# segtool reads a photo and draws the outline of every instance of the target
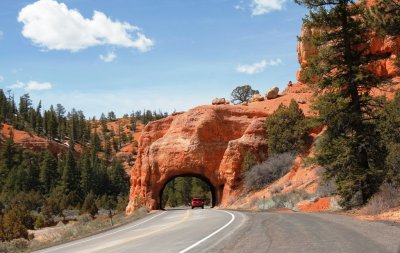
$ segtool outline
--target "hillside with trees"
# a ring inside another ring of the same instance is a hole
[[[111,212],[124,211],[127,202],[129,189],[129,178],[127,171],[134,163],[137,144],[138,131],[148,122],[166,117],[167,113],[151,111],[137,111],[124,115],[122,119],[117,119],[115,113],[102,114],[99,119],[86,117],[83,112],[73,109],[68,113],[60,103],[46,110],[42,108],[40,100],[35,108],[29,94],[25,94],[19,98],[19,103],[15,102],[14,96],[10,91],[6,94],[0,88],[0,125],[1,129],[0,146],[0,241],[7,241],[18,238],[28,238],[27,229],[33,229],[56,224],[59,219],[65,219],[65,210],[72,209],[77,209],[84,213],[89,213],[94,217],[100,208]],[[21,140],[17,138],[19,143],[14,142],[14,133],[23,136]]]

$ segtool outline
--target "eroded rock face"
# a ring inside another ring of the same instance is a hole
[[[400,36],[381,36],[377,34],[371,34],[368,42],[369,46],[369,50],[365,54],[371,54],[379,56],[383,56],[383,59],[378,60],[372,63],[368,66],[371,71],[378,76],[383,77],[391,77],[395,76],[400,75],[400,70],[396,64],[396,54],[400,49]],[[303,82],[305,81],[301,79],[302,69],[306,67],[311,56],[316,54],[317,50],[313,45],[305,40],[301,40],[298,44],[297,51],[298,55],[298,59],[301,69],[297,72],[296,77],[298,81]],[[305,26],[303,26],[301,32],[301,37],[304,38],[309,37],[320,32],[319,30]]]
[[[220,106],[201,106],[184,113],[149,123],[144,129],[140,140],[137,161],[131,172],[131,182],[130,201],[126,210],[129,215],[137,206],[145,205],[150,209],[158,209],[160,202],[160,193],[167,182],[176,176],[189,175],[196,175],[207,179],[215,189],[217,205],[227,203],[229,196],[241,186],[242,173],[241,168],[246,151],[251,150],[260,161],[265,158],[267,148],[264,122],[267,115],[260,111],[245,107],[222,105]]]

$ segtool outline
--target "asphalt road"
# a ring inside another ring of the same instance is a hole
[[[98,252],[102,253],[109,252],[164,252],[238,252],[242,253],[271,252],[275,253],[305,252],[309,253],[332,252],[343,252],[382,253],[387,252],[400,253],[400,227],[386,223],[361,221],[340,215],[260,212],[243,212],[212,209],[176,209],[172,210],[156,212],[142,219],[107,232],[80,240],[39,251],[40,253],[63,252]]]

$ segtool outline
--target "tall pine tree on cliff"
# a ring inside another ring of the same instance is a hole
[[[373,57],[367,53],[368,45],[367,41],[368,27],[361,17],[365,10],[365,4],[361,3],[356,4],[350,0],[295,0],[299,4],[305,6],[311,11],[304,21],[304,26],[313,28],[313,35],[307,38],[299,38],[306,41],[318,49],[316,54],[309,60],[308,65],[304,70],[303,77],[310,86],[314,88],[319,96],[314,103],[314,108],[319,112],[319,120],[327,127],[327,131],[317,147],[316,154],[316,162],[325,167],[326,171],[325,176],[336,180],[338,191],[342,198],[341,205],[347,208],[365,203],[377,190],[381,183],[383,175],[384,148],[379,146],[379,135],[375,128],[376,108],[380,100],[373,98],[370,94],[371,89],[380,85],[382,80],[376,76],[367,68],[368,64],[374,61]]]

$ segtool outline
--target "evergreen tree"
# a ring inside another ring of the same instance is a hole
[[[14,159],[16,151],[14,146],[13,133],[12,128],[10,131],[10,135],[5,144],[0,150],[0,190],[4,185],[7,178],[15,163]]]
[[[386,180],[390,182],[390,183],[394,183],[400,186],[400,125],[400,91],[398,91],[393,101],[387,102],[384,107],[379,119],[379,130],[382,137],[382,145],[385,146],[388,152],[388,155],[385,160],[386,176]]]
[[[308,135],[306,130],[305,117],[302,111],[294,100],[292,100],[289,106],[280,105],[276,111],[272,115],[266,119],[266,126],[268,137],[268,151],[270,154],[290,152],[296,151],[300,151],[304,148],[307,141]]]
[[[94,177],[90,159],[90,154],[89,152],[85,152],[81,157],[80,165],[81,167],[81,172],[80,187],[82,191],[82,194],[85,195],[89,193],[93,188],[93,179]]]
[[[382,174],[382,162],[385,158],[381,148],[375,138],[380,138],[373,120],[376,116],[376,101],[370,94],[371,88],[378,86],[382,81],[366,67],[375,60],[371,55],[365,53],[368,48],[366,44],[368,31],[365,23],[360,17],[365,11],[365,3],[355,3],[350,0],[296,0],[296,2],[307,7],[311,12],[305,19],[305,26],[312,27],[316,32],[308,38],[302,36],[301,40],[309,43],[318,49],[316,55],[309,60],[308,66],[304,68],[303,78],[320,94],[313,107],[319,112],[319,121],[328,127],[325,135],[318,144],[316,152],[316,161],[325,168],[327,178],[334,178],[338,186],[338,193],[342,196],[341,204],[346,208],[365,203],[378,188],[381,182]]]
[[[371,28],[373,30],[377,32],[382,35],[393,35],[395,36],[400,34],[400,2],[397,0],[377,0],[371,7],[366,10],[364,17],[367,23]]]
[[[38,134],[41,134],[42,132],[42,127],[43,121],[41,113],[41,109],[42,107],[41,102],[40,100],[36,110],[36,124],[37,125],[33,126],[35,130]]]
[[[65,162],[61,181],[62,180],[61,184],[65,193],[77,192],[78,191],[80,175],[79,175],[75,159],[73,153],[74,148],[72,143],[70,143],[67,154],[65,158]]]
[[[40,183],[39,179],[40,169],[39,170],[40,164],[38,154],[30,150],[23,150],[22,155],[21,163],[19,167],[18,168],[23,176],[23,181],[17,184],[21,187],[23,191],[27,192],[32,190],[39,191],[40,189]]]
[[[125,170],[121,160],[116,160],[115,162],[114,160],[110,173],[110,179],[113,190],[112,195],[116,196],[122,193],[122,194],[126,194],[129,190],[129,178]]]
[[[41,185],[43,194],[44,193],[49,193],[51,189],[55,187],[57,184],[59,178],[57,168],[57,161],[49,151],[45,151],[47,152],[44,152],[44,157],[40,165],[40,174],[39,178]]]
[[[32,102],[30,98],[29,93],[28,95],[27,93],[20,97],[19,109],[18,112],[22,119],[27,121],[28,119],[28,114],[30,107],[31,109]]]

